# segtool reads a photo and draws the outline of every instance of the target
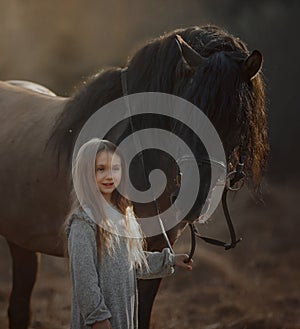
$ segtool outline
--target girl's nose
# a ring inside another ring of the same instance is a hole
[[[106,173],[106,178],[112,178],[112,174],[111,170],[107,170]]]

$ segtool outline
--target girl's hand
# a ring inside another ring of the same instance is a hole
[[[174,261],[176,266],[181,267],[187,270],[192,271],[192,265],[193,261],[192,259],[187,263],[186,263],[183,261],[188,259],[188,255],[186,254],[175,254],[174,257]]]
[[[99,322],[95,322],[97,323],[92,324],[92,329],[112,329],[112,327],[110,321],[107,319]]]

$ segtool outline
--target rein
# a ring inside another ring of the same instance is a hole
[[[187,263],[191,260],[194,254],[196,246],[196,237],[200,238],[207,243],[222,247],[224,247],[226,251],[233,248],[243,239],[241,238],[237,239],[234,227],[231,218],[227,203],[227,195],[228,191],[238,191],[243,185],[245,174],[243,170],[244,165],[245,151],[243,147],[242,150],[237,168],[227,174],[226,179],[225,187],[222,196],[222,203],[224,215],[226,220],[230,235],[231,241],[228,243],[215,239],[206,237],[200,235],[194,223],[189,223],[190,230],[191,234],[191,247],[188,258],[183,262]],[[164,237],[168,246],[174,255],[174,251],[164,228],[163,223],[160,217],[158,204],[156,199],[153,194],[153,198],[157,214],[162,231]],[[123,95],[128,96],[127,78],[126,77],[127,67],[121,70],[121,79]],[[224,163],[216,160],[208,159],[204,159],[200,162],[210,164],[214,162],[225,167]],[[141,154],[141,158],[143,166],[144,172],[146,178],[146,171],[144,161],[143,154]],[[132,118],[130,115],[130,125],[133,132],[134,130]],[[127,98],[126,100],[126,105],[130,113],[130,106]],[[240,185],[236,183],[241,182]]]

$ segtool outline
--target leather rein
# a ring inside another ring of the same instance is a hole
[[[192,258],[194,254],[196,246],[196,237],[200,238],[207,243],[222,247],[226,250],[235,248],[237,244],[243,239],[241,238],[237,239],[234,227],[231,218],[227,203],[227,195],[228,191],[236,191],[240,190],[244,182],[245,174],[243,170],[244,166],[245,152],[244,148],[242,146],[242,150],[237,168],[227,174],[226,179],[225,185],[222,196],[222,205],[224,214],[227,224],[230,235],[231,242],[227,243],[216,239],[205,237],[200,235],[194,223],[189,223],[190,230],[191,236],[191,246],[188,258],[184,262],[188,263]],[[162,222],[159,215],[159,209],[156,198],[153,198],[158,218],[159,219],[163,234],[169,248],[174,253],[168,237],[165,230]],[[127,67],[121,70],[121,79],[123,95],[128,96],[127,78],[126,75],[127,71]],[[209,159],[204,159],[203,163],[208,164],[215,162],[220,165],[220,164],[226,169],[224,163],[215,160]],[[142,152],[141,156],[144,172],[146,176],[146,171]],[[133,132],[133,123],[130,115],[130,124]],[[128,102],[126,99],[126,104],[130,112],[130,107]]]

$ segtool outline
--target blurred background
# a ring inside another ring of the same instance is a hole
[[[246,188],[229,200],[233,218],[237,226],[238,234],[243,236],[244,240],[234,251],[226,252],[199,242],[197,251],[194,257],[194,269],[191,274],[179,270],[176,275],[164,280],[153,310],[152,328],[199,328],[204,329],[237,328],[300,328],[300,251],[299,164],[300,109],[298,103],[300,46],[298,42],[299,36],[300,1],[262,0],[258,1],[232,0],[223,1],[213,0],[151,0],[66,0],[39,1],[1,0],[0,5],[0,80],[12,79],[29,80],[45,85],[59,95],[68,97],[85,78],[108,66],[123,66],[130,55],[147,40],[174,29],[194,25],[215,24],[224,28],[247,43],[250,50],[259,49],[264,55],[264,72],[268,102],[268,125],[271,148],[268,171],[263,186],[263,202],[259,200]],[[68,328],[70,307],[70,284],[65,260],[42,255],[40,272],[32,300],[33,315],[32,328]],[[7,327],[6,311],[11,285],[11,262],[5,239],[0,239],[0,328]],[[221,209],[219,209],[207,225],[198,226],[203,234],[225,239],[227,233]],[[175,246],[175,252],[189,252],[189,233],[187,229]]]

